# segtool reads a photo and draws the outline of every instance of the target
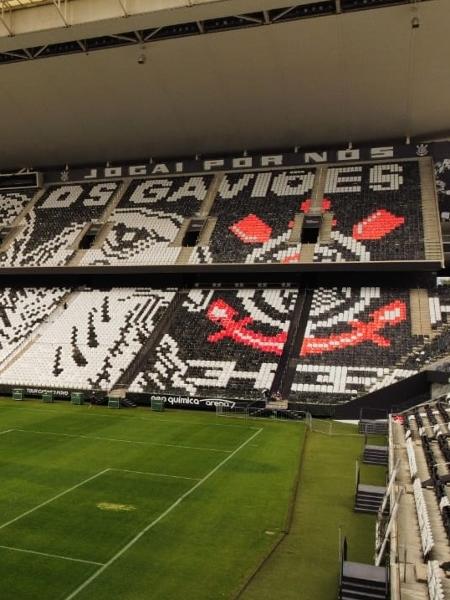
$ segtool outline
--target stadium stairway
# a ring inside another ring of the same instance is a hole
[[[46,192],[46,188],[39,188],[33,197],[24,207],[21,211],[10,224],[9,227],[10,231],[7,237],[3,241],[1,245],[1,250],[2,252],[6,251],[20,233],[24,226],[23,220],[28,213],[30,213],[35,205],[42,197]]]
[[[107,236],[112,226],[112,223],[108,221],[113,212],[118,205],[129,186],[133,178],[126,178],[121,183],[106,206],[104,211],[98,220],[100,223],[100,230],[97,234],[93,248],[100,248]],[[78,245],[90,227],[92,223],[86,223],[75,244],[76,252],[69,262],[67,266],[75,266],[80,264],[87,251],[83,249],[79,249]]]
[[[384,466],[388,465],[388,447],[386,446],[366,445],[364,449],[363,458],[363,463],[368,464]]]
[[[324,194],[325,187],[327,176],[328,167],[319,167],[316,172],[316,175],[312,192],[312,197],[311,212],[321,212],[322,208],[322,201]]]
[[[339,595],[339,600],[386,600],[388,597],[388,579],[386,567],[379,567],[348,561],[344,561],[343,565]]]
[[[410,308],[411,330],[412,335],[432,335],[431,321],[430,317],[429,300],[427,290],[423,289],[410,289]]]
[[[377,514],[382,504],[385,491],[385,487],[381,486],[376,486],[364,484],[358,484],[354,508],[354,512],[359,512]]]
[[[427,260],[439,260],[443,265],[442,237],[438,207],[436,201],[436,194],[434,172],[431,157],[419,158],[419,168],[421,181],[422,199],[422,207],[424,238],[425,256]]]
[[[291,244],[297,244],[301,242],[301,234],[303,226],[304,217],[304,213],[297,213],[294,215],[293,226],[290,233],[289,242]]]
[[[184,292],[177,292],[170,303],[149,337],[143,342],[139,351],[118,380],[113,387],[113,392],[120,389],[126,391],[139,372],[141,371],[143,366],[146,362],[149,355],[153,348],[157,346],[168,327],[171,319],[177,309],[184,299]]]
[[[303,339],[311,306],[313,295],[313,290],[300,290],[295,305],[289,330],[288,335],[271,388],[271,392],[280,391],[283,398],[288,398],[295,373],[297,364],[297,358],[291,358],[298,356]]]
[[[201,218],[206,218],[209,214],[212,207],[221,183],[223,178],[225,174],[221,172],[216,174],[213,179],[210,185],[207,193],[202,203],[198,212],[198,216]]]
[[[0,374],[7,370],[38,340],[46,329],[57,320],[64,310],[64,306],[69,304],[79,293],[70,291],[62,297],[60,302],[48,316],[46,320],[39,325],[20,345],[12,349],[8,356],[7,355],[0,366]]]
[[[328,212],[323,215],[321,228],[320,229],[318,242],[322,244],[329,243],[331,239],[331,234],[333,225],[334,213],[332,212]]]
[[[33,209],[36,204],[42,197],[46,192],[46,188],[40,188],[34,195],[32,199],[28,202],[20,213],[16,217],[11,223],[10,227],[16,227],[21,225],[24,217]]]
[[[315,243],[303,243],[301,249],[300,257],[299,262],[302,263],[312,263],[314,258],[315,247]]]

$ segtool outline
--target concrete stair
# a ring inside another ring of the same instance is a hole
[[[319,243],[328,243],[331,239],[332,224],[334,217],[334,213],[326,212],[323,216],[320,230],[319,235]]]
[[[366,445],[364,449],[363,458],[363,463],[384,466],[388,465],[388,446]]]
[[[359,512],[377,514],[381,506],[385,492],[385,487],[362,484],[359,483],[355,500],[354,511]]]
[[[184,265],[188,264],[192,253],[194,249],[193,247],[182,247],[176,261],[176,264],[180,265],[178,264]]]
[[[304,243],[301,247],[300,258],[299,262],[302,263],[312,263],[313,261],[315,248],[315,244],[311,243]]]
[[[316,174],[312,192],[311,197],[312,198],[311,213],[316,211],[320,212],[322,207],[322,201],[324,193],[328,167],[324,166],[325,167],[320,167],[316,170]]]
[[[198,246],[209,246],[209,241],[211,237],[217,222],[217,217],[209,217],[203,227],[200,233],[198,240]]]
[[[439,261],[443,267],[444,263],[442,236],[435,183],[434,173],[432,159],[429,157],[419,158],[419,169],[421,182],[422,200],[422,214],[424,234],[425,259],[430,260]]]
[[[427,290],[420,288],[410,289],[410,305],[411,331],[412,335],[421,335],[430,336],[434,333],[431,326],[431,322],[428,293]]]
[[[132,180],[130,177],[123,180],[107,205],[103,213],[95,222],[99,223],[99,227],[93,248],[100,248],[112,228],[113,224],[114,223],[108,222],[108,220],[126,192]],[[80,233],[77,237],[72,245],[74,251],[73,255],[66,265],[71,266],[76,266],[80,264],[87,252],[87,250],[78,248],[81,241],[90,228],[93,222],[87,222]]]
[[[303,225],[304,215],[303,213],[296,213],[294,217],[294,224],[291,230],[289,240],[289,244],[296,244],[300,242],[301,238],[301,233]]]
[[[99,219],[99,221],[106,223],[121,200],[133,179],[131,178],[125,178],[107,205],[104,211]],[[99,232],[99,237],[101,234]]]
[[[197,216],[205,218],[208,216],[218,191],[220,185],[224,176],[224,173],[217,173],[214,177],[206,195],[198,212]]]
[[[387,600],[388,596],[388,576],[386,567],[380,567],[347,561],[343,563],[343,570],[339,593],[339,600]]]

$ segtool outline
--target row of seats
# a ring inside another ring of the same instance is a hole
[[[411,334],[411,324],[409,290],[396,288],[365,287],[357,288],[344,287],[316,288],[313,295],[302,346],[299,351],[290,396],[291,400],[315,403],[341,403],[386,386],[413,375],[430,363],[447,355],[450,344],[450,288],[442,286],[432,290],[430,300],[430,317],[436,326],[434,336],[415,335]]]
[[[134,288],[114,288],[105,291],[96,290],[75,292],[67,301],[67,308],[60,311],[58,316],[31,346],[0,374],[0,383],[28,385],[47,387],[109,390],[120,378],[133,361],[174,297],[175,292],[158,290]]]
[[[181,250],[181,246],[172,246],[184,221],[197,215],[206,196],[213,176],[204,176],[180,177],[146,180],[134,180],[127,189],[117,207],[109,219],[111,229],[100,247],[90,249],[85,253],[81,264],[90,265],[175,264]]]
[[[341,262],[354,261],[358,262],[425,259],[423,238],[424,236],[421,211],[421,190],[419,166],[417,160],[398,163],[390,163],[375,166],[369,164],[350,167],[328,168],[325,190],[330,211],[334,216],[333,227],[329,242],[316,243],[314,254],[314,262]]]
[[[438,463],[441,463],[441,458],[437,459],[434,452],[431,442],[434,437],[433,433],[428,434],[429,429],[425,428],[423,420],[419,408],[414,408],[413,414],[419,430],[419,434],[431,484],[433,488],[438,505],[442,522],[447,536],[447,539],[450,543],[450,504],[445,485],[442,480],[439,474]],[[430,414],[430,410],[426,411],[428,417]],[[446,445],[446,440],[441,440]]]
[[[64,288],[14,288],[8,287],[0,290],[0,363],[4,363],[29,340],[30,336],[48,319],[68,290]]]
[[[107,205],[119,187],[119,182],[107,182],[106,183],[62,185],[50,187],[25,216],[22,228],[6,251],[0,253],[0,266],[7,267],[52,266],[65,266],[75,254],[77,248],[75,244],[86,225],[99,218]]]
[[[408,513],[408,506],[415,511],[415,518],[405,520],[404,516],[397,521],[397,535],[400,542],[407,540],[409,558],[398,556],[400,570],[404,572],[402,594],[441,600],[445,597],[443,583],[448,567],[445,537],[445,524],[448,499],[442,496],[442,486],[438,496],[434,487],[437,480],[433,475],[430,479],[428,474],[437,473],[437,465],[442,473],[446,473],[447,469],[436,447],[434,440],[443,424],[448,420],[448,415],[442,402],[443,415],[438,409],[439,403],[427,404],[393,417],[392,422],[392,450],[394,455],[397,489],[404,492],[400,496],[400,508],[397,514],[404,515]],[[421,563],[426,574],[426,579],[418,577]],[[414,570],[403,569],[408,563],[417,565]],[[406,459],[402,446],[402,437],[405,441]],[[396,507],[391,505],[391,514],[395,515]],[[407,493],[410,479],[412,495]],[[418,541],[414,541],[416,531]]]
[[[249,264],[260,263],[286,263],[298,261],[301,248],[300,243],[293,247],[289,243],[295,215],[299,213],[301,204],[311,195],[315,179],[315,169],[296,169],[289,171],[267,171],[259,173],[237,173],[225,174],[219,187],[210,215],[217,220],[205,254],[204,248],[195,248],[190,259],[191,264],[239,262]]]
[[[0,226],[5,227],[10,226],[33,197],[35,192],[34,190],[22,189],[21,190],[0,192]]]
[[[436,187],[438,194],[439,206],[442,220],[446,221],[450,221],[450,158],[446,158],[435,162],[435,177]]]
[[[263,390],[270,388],[283,350],[297,294],[295,291],[274,289],[262,290],[191,290],[186,296],[182,295],[174,314],[160,342],[150,354],[145,365],[137,375],[130,388],[134,392],[158,391],[168,393],[196,396],[239,398],[260,398]]]
[[[328,242],[321,238],[314,246],[313,262],[367,262],[374,261],[424,259],[420,172],[417,159],[408,161],[377,164],[344,165],[327,169],[320,212],[332,215]],[[287,264],[300,261],[301,249],[298,230],[291,244],[291,235],[297,218],[310,212],[313,205],[311,198],[316,180],[316,168],[289,169],[249,173],[224,173],[208,215],[215,221],[208,245],[194,247],[189,259],[190,264],[240,263],[276,263]],[[125,185],[122,198],[108,219],[108,231],[99,246],[86,250],[81,257],[82,265],[161,264],[175,264],[181,252],[180,229],[187,219],[198,217],[201,205],[212,190],[213,175],[198,175],[133,180]],[[99,219],[123,182],[110,182],[56,185],[49,188],[24,218],[21,229],[10,246],[0,254],[0,265],[13,267],[34,266],[61,266],[67,264],[75,254],[82,231],[93,221]],[[30,195],[22,191],[0,196],[0,218],[5,224],[18,214]]]

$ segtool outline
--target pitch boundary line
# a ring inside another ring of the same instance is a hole
[[[253,440],[258,435],[264,430],[260,428],[219,463],[192,487],[180,496],[162,513],[137,534],[112,557],[71,593],[64,600],[71,600],[74,598],[89,585],[137,542],[142,537],[150,530],[169,514],[185,499],[189,496],[209,479],[223,466],[230,460],[243,448]]]
[[[153,472],[144,472],[135,470],[116,468],[112,467],[108,470],[113,471],[144,475],[161,477],[181,479],[186,480],[199,481],[200,478],[189,477],[185,476],[173,475],[161,473]]]
[[[49,499],[30,509],[21,514],[14,518],[0,525],[0,530],[8,526],[26,516],[32,513],[46,505],[56,500],[72,491],[93,480],[102,475],[111,469],[107,468],[95,474],[90,477],[85,479],[77,484],[63,491]]]
[[[189,422],[185,422],[181,420],[176,420],[160,418],[155,416],[155,418],[148,418],[139,416],[133,417],[122,415],[120,417],[110,414],[100,414],[96,412],[88,411],[79,414],[88,415],[91,419],[92,417],[105,418],[117,418],[131,420],[140,420],[152,423],[158,423],[162,422],[167,423],[175,423],[194,426],[223,427],[229,427],[238,429],[253,430],[257,430],[258,428],[254,426],[237,425],[228,423]],[[51,414],[55,414],[56,410],[50,410],[42,408],[32,408],[20,406],[20,410],[31,412],[45,412]],[[19,408],[18,404],[8,404],[2,407],[0,401],[0,408]],[[182,410],[174,408],[173,410]]]
[[[96,474],[63,491],[58,494],[23,513],[5,523],[0,525],[0,530],[4,528],[39,509],[44,506],[80,487],[108,472],[116,471],[119,472],[127,472],[136,474],[168,478],[172,478],[196,481],[200,481],[200,478],[195,478],[184,476],[172,475],[154,472],[145,472],[109,467]],[[101,565],[105,563],[92,563]]]
[[[14,429],[10,429],[8,430],[0,431],[0,436],[11,432],[15,430]]]
[[[0,549],[5,549],[7,550],[36,555],[63,560],[82,563],[86,564],[90,564],[98,566],[102,566],[104,563],[82,559],[48,553],[33,550],[14,547],[4,545],[0,545]]]
[[[30,433],[40,435],[50,435],[64,437],[75,438],[98,441],[102,441],[117,442],[140,445],[144,445],[160,447],[170,447],[191,450],[206,451],[222,453],[231,453],[231,450],[227,450],[205,447],[196,447],[184,445],[171,444],[131,440],[120,438],[112,438],[100,436],[95,436],[75,434],[71,434],[59,432],[42,431],[16,428],[9,431],[15,431],[23,433]]]

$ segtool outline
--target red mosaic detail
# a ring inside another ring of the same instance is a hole
[[[283,258],[281,262],[283,263],[281,264],[287,264],[295,262],[298,262],[300,259],[300,253],[295,253],[291,255]]]
[[[405,223],[405,217],[397,216],[384,209],[379,209],[358,223],[354,225],[352,235],[355,240],[377,240],[382,238]]]
[[[223,328],[219,331],[209,335],[207,339],[211,344],[227,338],[230,338],[237,343],[265,352],[281,355],[287,337],[287,333],[283,331],[273,336],[268,336],[248,328],[254,322],[251,315],[238,320],[238,312],[231,306],[222,299],[217,299],[209,305],[207,312],[207,318],[214,323]]]
[[[304,339],[300,353],[301,356],[331,352],[349,347],[356,346],[365,342],[371,342],[380,347],[390,347],[391,341],[378,333],[387,326],[394,326],[406,320],[406,304],[402,301],[396,300],[369,314],[371,320],[367,322],[362,322],[358,320],[350,321],[348,323],[352,330],[346,333],[334,334],[326,338],[319,338],[309,337]]]
[[[271,237],[272,232],[272,228],[260,218],[253,214],[249,214],[229,227],[233,234],[237,236],[242,242],[247,244],[264,243],[268,241]]]
[[[300,211],[306,214],[307,213],[309,212],[311,208],[312,201],[311,199],[307,199],[303,201],[300,206]]]
[[[327,198],[323,198],[325,199],[322,199],[321,207],[321,211],[324,212],[331,209],[331,200]]]

